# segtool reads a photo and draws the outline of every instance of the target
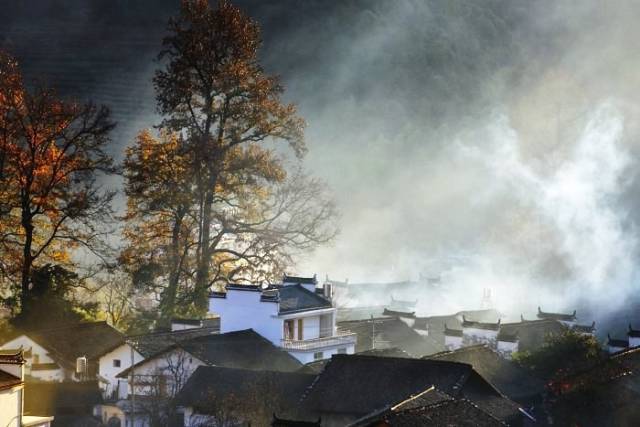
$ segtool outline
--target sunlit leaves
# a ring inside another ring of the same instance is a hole
[[[0,219],[1,258],[5,279],[21,283],[22,304],[29,298],[30,272],[36,263],[49,262],[66,265],[72,265],[72,251],[80,246],[96,253],[104,233],[98,229],[111,214],[110,201],[114,193],[103,191],[95,185],[96,172],[110,173],[114,171],[111,158],[104,150],[108,133],[113,128],[107,108],[98,108],[90,104],[83,105],[59,99],[53,91],[40,87],[30,90],[24,85],[16,63],[8,55],[0,55],[0,156],[2,168],[2,189],[0,193],[0,203],[3,207]]]

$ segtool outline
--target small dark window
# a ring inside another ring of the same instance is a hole
[[[323,352],[315,352],[314,355],[314,360],[319,360],[323,359]]]
[[[347,349],[345,348],[338,348],[338,349],[337,353],[340,354],[345,354],[347,353]]]
[[[121,367],[121,361],[118,359],[114,359],[113,362],[113,367]]]

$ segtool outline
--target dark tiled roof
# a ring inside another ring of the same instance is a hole
[[[518,342],[519,338],[518,337],[517,331],[513,331],[505,330],[507,331],[500,330],[497,336],[497,341],[508,342],[509,342],[513,343]]]
[[[321,419],[318,419],[318,421],[300,421],[281,418],[277,417],[274,413],[273,421],[272,419],[271,427],[321,427]]]
[[[460,329],[452,329],[448,328],[447,324],[445,322],[444,329],[444,335],[447,336],[462,337],[463,335],[463,331]]]
[[[211,334],[194,337],[177,342],[148,357],[134,365],[134,370],[151,360],[175,349],[180,348],[208,365],[255,370],[267,369],[277,371],[295,371],[300,369],[302,365],[299,361],[286,352],[276,347],[272,343],[250,329],[219,334]],[[127,368],[116,375],[121,378],[126,378],[132,368]]]
[[[399,348],[395,347],[391,347],[389,348],[373,349],[357,353],[360,355],[367,356],[388,357],[411,358],[411,356],[405,351]]]
[[[303,400],[302,407],[313,413],[339,413],[362,416],[393,403],[401,401],[434,385],[439,389],[451,395],[458,394],[472,370],[469,365],[443,361],[352,355],[335,355],[325,367]]]
[[[192,339],[197,337],[215,334],[219,333],[219,327],[211,327],[207,328],[195,328],[176,331],[159,332],[147,334],[126,337],[127,339],[141,355],[147,358],[159,353],[176,344],[186,340]]]
[[[486,310],[468,310],[449,315],[440,316],[420,317],[416,318],[413,328],[419,330],[428,330],[430,337],[444,345],[444,331],[446,325],[452,331],[460,330],[461,334],[463,316],[468,319],[473,321],[489,323],[496,322],[500,315],[495,309],[488,309]],[[452,332],[452,336],[461,336],[456,334],[456,332]]]
[[[5,349],[0,351],[0,363],[5,364],[24,364],[23,351],[19,349]]]
[[[46,329],[27,331],[17,331],[15,336],[26,335],[47,349],[52,357],[59,363],[68,367],[75,367],[77,357],[85,356],[90,360],[94,360],[123,344],[125,340],[125,336],[105,322],[88,322],[68,325],[51,329]]]
[[[357,427],[380,426],[380,421],[386,421],[386,418],[395,413],[421,408],[452,400],[454,399],[445,393],[440,392],[432,386],[427,389],[406,399],[396,403],[390,404],[371,413],[351,423],[348,427]]]
[[[428,389],[392,406],[391,410],[396,412],[428,406],[446,401],[450,401],[454,399],[449,395],[438,390],[433,386]]]
[[[540,319],[552,319],[566,321],[576,321],[576,311],[574,310],[572,314],[556,313],[545,312],[541,311],[540,307],[538,307],[538,311],[537,316]]]
[[[370,306],[366,307],[337,307],[337,321],[341,322],[346,321],[365,320],[374,317],[381,317],[383,312],[385,308],[384,306]]]
[[[259,292],[263,290],[263,288],[261,285],[239,284],[227,284],[225,287],[226,290],[233,290],[248,291]]]
[[[317,280],[316,276],[310,277],[304,277],[292,276],[284,275],[283,278],[283,283],[307,284],[313,284],[313,285],[317,284]]]
[[[460,396],[469,400],[486,412],[497,418],[510,424],[517,423],[522,417],[520,406],[505,396],[475,370],[473,370],[466,382]]]
[[[629,344],[627,339],[618,339],[612,338],[608,336],[607,344],[610,346],[614,347],[625,348],[629,347]]]
[[[443,427],[492,427],[505,426],[507,424],[484,411],[473,403],[465,399],[460,399],[456,400],[446,400],[432,405],[428,405],[411,409],[395,411],[389,411],[383,414],[377,419],[368,424],[357,424],[364,426],[378,426],[380,421],[385,423],[381,425],[393,427],[420,427],[424,426]]]
[[[541,320],[525,321],[514,323],[509,323],[501,324],[500,333],[506,336],[518,336],[518,351],[531,351],[540,348],[544,343],[546,338],[550,335],[557,335],[567,330],[567,327],[558,321],[553,319],[539,319]]]
[[[493,350],[483,345],[462,348],[454,351],[445,352],[430,356],[427,358],[438,360],[445,360],[455,362],[470,364],[481,376],[492,384],[500,391],[510,398],[516,400],[526,399],[541,394],[544,390],[544,383],[528,374],[525,370],[519,367],[512,362],[503,358]]]
[[[423,336],[418,333],[401,320],[397,318],[375,318],[362,320],[342,322],[338,323],[339,328],[352,332],[357,333],[356,352],[362,352],[374,349],[373,335],[375,335],[375,349],[394,347],[400,349],[412,356],[417,357],[435,353],[444,350],[444,343],[441,344],[436,342],[429,336]]]
[[[332,306],[331,302],[322,296],[319,295],[306,289],[300,285],[292,285],[290,286],[285,286],[278,290],[280,314],[292,313],[293,312],[313,310],[316,309],[331,308]]]
[[[0,391],[8,389],[22,384],[22,380],[18,377],[8,373],[0,369]]]
[[[455,314],[461,318],[464,317],[470,320],[478,322],[490,323],[494,323],[498,321],[500,317],[500,313],[494,309],[484,309],[480,310],[465,310]]]
[[[209,365],[235,368],[291,372],[300,369],[302,364],[288,353],[275,346],[269,341],[251,329],[200,337],[185,341],[179,345],[183,349]]]
[[[317,374],[321,372],[329,361],[329,359],[321,359],[323,360],[314,361],[306,364],[301,367],[297,372],[309,374]]]
[[[640,330],[634,330],[630,323],[627,334],[629,336],[627,337],[632,337],[636,338],[640,337]]]
[[[488,427],[499,426],[503,426],[507,424],[499,420],[481,409],[471,402],[465,399],[443,402],[439,404],[407,411],[397,412],[390,416],[387,420],[392,426],[436,426],[449,427],[453,425],[460,426]]]
[[[242,405],[243,411],[248,413],[258,411],[267,413],[270,418],[274,412],[280,414],[292,409],[296,405],[300,398],[315,379],[315,375],[287,372],[245,370],[221,367],[200,366],[193,373],[176,397],[176,403],[182,406],[195,408],[198,413],[205,414],[215,410],[215,406],[226,399],[238,399],[237,405]]]
[[[580,333],[593,333],[595,330],[595,321],[590,325],[575,325],[572,327],[572,331],[573,330]]]
[[[481,322],[468,319],[463,314],[462,328],[472,328],[499,331],[501,322],[499,318],[496,323]]]
[[[415,317],[415,312],[409,312],[392,310],[385,308],[382,315],[387,316],[408,317]]]
[[[170,320],[172,323],[188,325],[195,326],[200,326],[204,320],[200,319],[190,319],[178,318],[174,318]]]
[[[30,415],[52,415],[66,413],[91,413],[93,406],[102,402],[102,396],[97,381],[83,382],[45,382],[35,381],[25,383],[24,402],[25,414]]]

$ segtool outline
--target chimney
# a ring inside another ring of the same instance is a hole
[[[332,284],[328,283],[325,283],[323,289],[325,298],[332,300],[333,296],[333,288]]]
[[[88,364],[87,357],[85,356],[81,356],[76,359],[76,376],[81,379],[86,379],[86,378],[88,374]]]

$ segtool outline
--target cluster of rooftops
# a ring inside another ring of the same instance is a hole
[[[186,329],[151,333],[126,337],[103,322],[84,323],[52,329],[24,332],[32,341],[45,348],[52,361],[43,364],[31,359],[32,373],[40,369],[77,370],[77,358],[84,357],[94,369],[95,387],[99,388],[102,360],[121,346],[130,346],[141,358],[133,363],[124,363],[115,376],[116,381],[125,381],[143,371],[146,365],[176,351],[184,352],[198,362],[186,383],[175,397],[175,402],[192,413],[207,414],[211,409],[210,394],[246,396],[246,404],[278,407],[272,424],[285,426],[290,419],[307,426],[328,425],[375,426],[382,425],[423,425],[435,420],[446,420],[451,423],[474,420],[475,425],[523,424],[541,415],[529,409],[544,391],[544,384],[516,365],[493,346],[482,343],[467,343],[460,348],[445,350],[445,337],[461,337],[470,331],[488,331],[500,341],[519,342],[521,351],[541,345],[544,334],[570,329],[583,333],[593,333],[596,324],[578,326],[576,313],[547,313],[538,308],[537,319],[504,324],[495,310],[466,311],[447,316],[420,317],[415,315],[415,301],[402,301],[393,299],[380,316],[338,321],[337,327],[357,335],[356,354],[334,354],[328,359],[306,364],[252,329],[220,333],[220,319],[173,319]],[[285,276],[281,284],[262,286],[230,284],[225,287],[225,292],[212,292],[211,299],[228,299],[233,292],[259,294],[251,299],[263,304],[277,304],[278,315],[333,308],[331,290],[317,285],[317,279]],[[115,403],[129,397],[91,393],[86,388],[81,392],[94,398],[94,404],[104,407],[115,405],[125,411],[128,406]],[[640,333],[629,326],[627,348]],[[12,379],[0,372],[0,387],[9,386]],[[31,358],[30,349],[24,348],[18,357]],[[256,392],[275,400],[249,398]],[[25,407],[36,405],[35,399],[27,399]],[[5,337],[4,342],[11,341],[14,337]]]

